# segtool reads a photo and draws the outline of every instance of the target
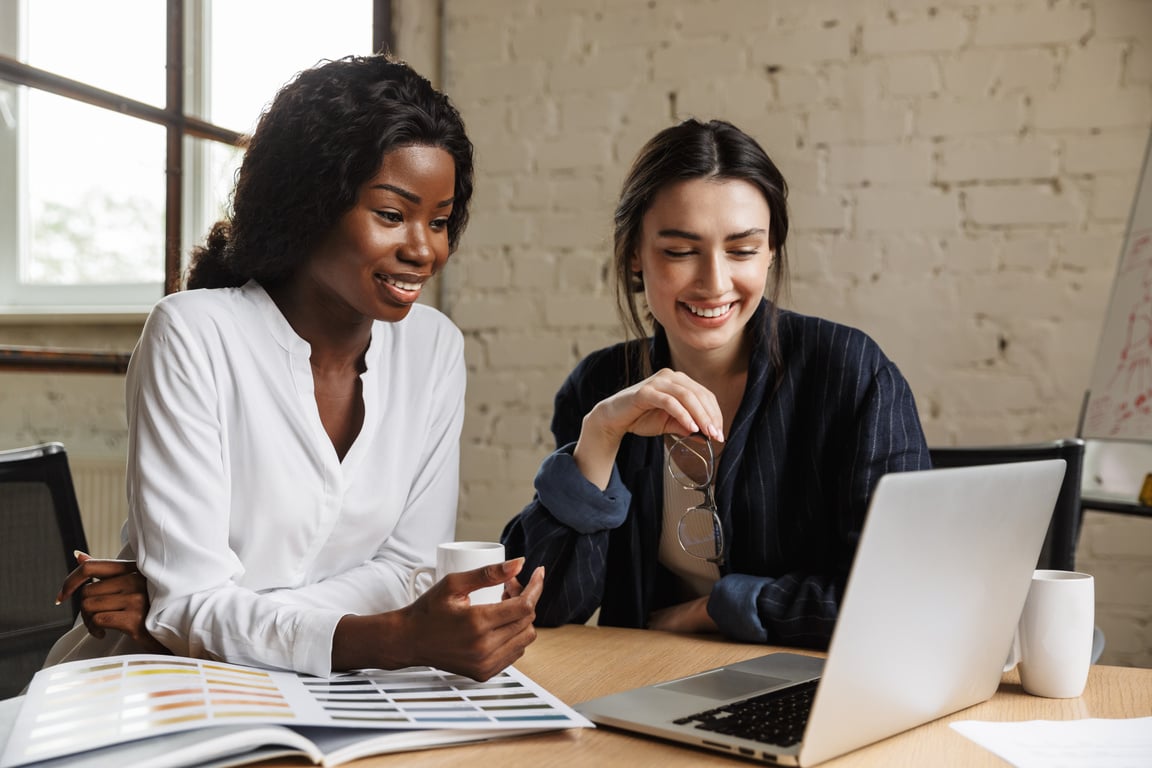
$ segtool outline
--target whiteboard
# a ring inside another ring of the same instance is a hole
[[[1130,217],[1125,243],[1120,258],[1083,413],[1081,437],[1152,441],[1152,174],[1149,167],[1152,144],[1150,140],[1145,156],[1139,184]]]

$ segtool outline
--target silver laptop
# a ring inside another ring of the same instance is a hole
[[[1042,461],[889,474],[881,478],[874,492],[826,660],[794,653],[775,653],[680,679],[615,694],[576,705],[575,709],[597,723],[768,763],[810,766],[988,699],[996,691],[1065,471],[1064,460]]]

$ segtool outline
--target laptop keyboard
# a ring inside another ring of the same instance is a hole
[[[675,720],[678,725],[692,725],[699,729],[780,746],[792,746],[801,740],[815,693],[818,680],[813,680],[780,690],[746,699]]]

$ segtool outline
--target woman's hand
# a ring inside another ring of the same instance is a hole
[[[104,638],[107,629],[112,629],[130,636],[143,651],[167,654],[167,649],[152,637],[145,628],[145,620],[150,605],[145,578],[138,572],[136,560],[122,560],[96,559],[82,552],[76,552],[79,565],[66,578],[57,597],[57,605],[69,599],[79,589],[81,596],[81,616],[90,634],[98,638]]]
[[[651,612],[647,628],[655,630],[686,633],[696,633],[717,632],[718,628],[707,612],[708,597],[702,597],[697,599]]]
[[[537,635],[533,626],[536,603],[542,591],[544,568],[538,568],[522,588],[515,577],[523,565],[523,557],[500,564],[446,576],[405,609],[375,616],[344,616],[339,623],[333,645],[333,669],[376,667],[389,669],[418,665],[427,665],[482,681],[490,678],[519,659]],[[472,606],[467,595],[475,589],[505,584],[505,598],[496,604]]]
[[[664,434],[686,435],[700,432],[717,441],[723,441],[723,417],[718,401],[712,392],[682,372],[662,369],[646,379],[601,401],[585,416],[574,456],[577,465],[588,480],[602,489],[606,488],[621,440],[628,433],[649,436]]]

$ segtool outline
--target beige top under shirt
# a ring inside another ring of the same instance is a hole
[[[720,577],[718,565],[689,554],[680,546],[677,532],[680,520],[688,509],[700,505],[704,500],[703,491],[685,489],[665,468],[663,473],[664,487],[663,523],[659,547],[659,562],[671,571],[677,578],[681,602],[710,595],[713,586]],[[714,443],[714,463],[719,464],[719,446]],[[665,467],[667,464],[667,447],[665,447]]]

